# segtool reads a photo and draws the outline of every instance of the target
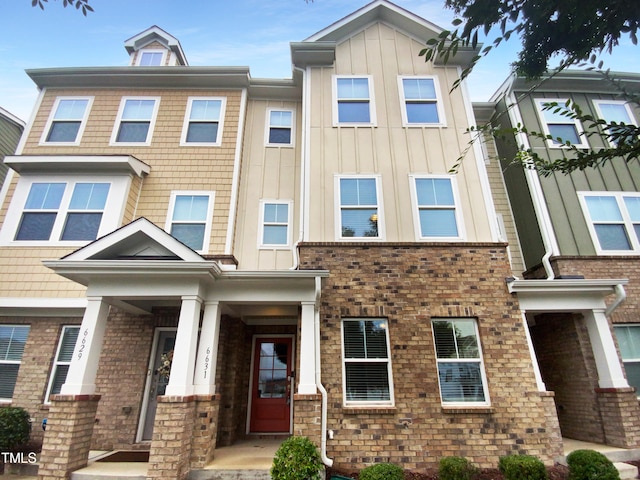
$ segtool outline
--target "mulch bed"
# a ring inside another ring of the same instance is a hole
[[[426,470],[421,472],[405,471],[405,480],[439,480],[437,470]],[[569,471],[567,467],[560,465],[547,468],[550,480],[568,480]],[[504,476],[496,469],[482,469],[474,480],[504,480]],[[326,480],[330,480],[332,476],[337,475],[353,479],[358,479],[358,472],[351,472],[332,468],[327,470]]]

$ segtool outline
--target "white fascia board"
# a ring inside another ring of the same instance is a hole
[[[27,297],[0,297],[0,316],[31,316],[82,317],[87,304],[86,298],[67,298]]]
[[[129,155],[31,155],[6,156],[3,162],[20,174],[31,173],[41,173],[51,171],[58,173],[67,171],[76,173],[85,171],[93,173],[100,172],[118,172],[132,174],[142,177],[150,173],[150,166],[134,157]]]

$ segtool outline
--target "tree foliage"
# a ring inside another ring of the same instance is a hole
[[[82,12],[85,17],[88,12],[94,12],[93,8],[89,4],[89,0],[63,0],[63,7],[71,6],[75,6],[76,10],[78,10]],[[44,11],[45,6],[44,4],[49,2],[47,0],[32,0],[32,7],[38,7]]]

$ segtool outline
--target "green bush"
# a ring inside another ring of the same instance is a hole
[[[440,480],[471,480],[479,470],[466,459],[462,457],[453,456],[451,457],[446,457],[441,459],[439,463],[439,469],[438,471]]]
[[[548,476],[546,468],[542,461],[536,457],[527,455],[512,455],[501,457],[499,461],[499,469],[504,475],[506,480],[547,480]]]
[[[359,480],[404,480],[404,472],[402,468],[394,464],[388,463],[380,463],[366,467],[359,472]]]
[[[5,451],[12,450],[28,442],[30,434],[30,418],[28,413],[23,408],[15,407],[0,408],[0,451]]]
[[[620,480],[619,474],[613,463],[602,454],[593,450],[577,450],[567,455],[567,461],[569,468],[569,480]]]
[[[315,445],[306,437],[292,436],[283,442],[276,452],[271,470],[271,476],[273,480],[322,480],[322,473],[324,467],[319,453]]]

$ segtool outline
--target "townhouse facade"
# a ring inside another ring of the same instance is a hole
[[[325,464],[352,468],[387,460],[413,470],[435,466],[442,456],[459,455],[490,468],[506,453],[532,453],[549,465],[561,454],[564,429],[536,344],[531,314],[540,311],[541,284],[532,279],[508,281],[531,260],[521,254],[515,231],[519,221],[498,166],[477,143],[454,176],[448,170],[468,145],[467,129],[476,122],[466,88],[450,89],[475,51],[462,51],[447,65],[427,63],[417,54],[441,28],[387,1],[377,0],[291,47],[293,70],[291,79],[253,79],[247,67],[190,67],[178,40],[155,25],[125,42],[131,65],[124,67],[38,69],[26,72],[42,92],[16,154],[4,160],[10,170],[0,211],[0,366],[2,403],[27,408],[37,426],[46,418],[46,432],[34,427],[34,440],[43,442],[39,478],[64,478],[87,463],[89,449],[149,451],[148,478],[182,478],[216,460],[216,449],[250,436],[308,435],[318,446]],[[586,316],[583,347],[615,345],[605,313],[628,276],[592,282],[585,301],[595,313]],[[614,383],[600,385],[612,411],[636,395],[620,380],[621,362],[606,349],[603,359],[596,354],[597,375]],[[573,298],[576,287],[565,282],[552,298]]]

